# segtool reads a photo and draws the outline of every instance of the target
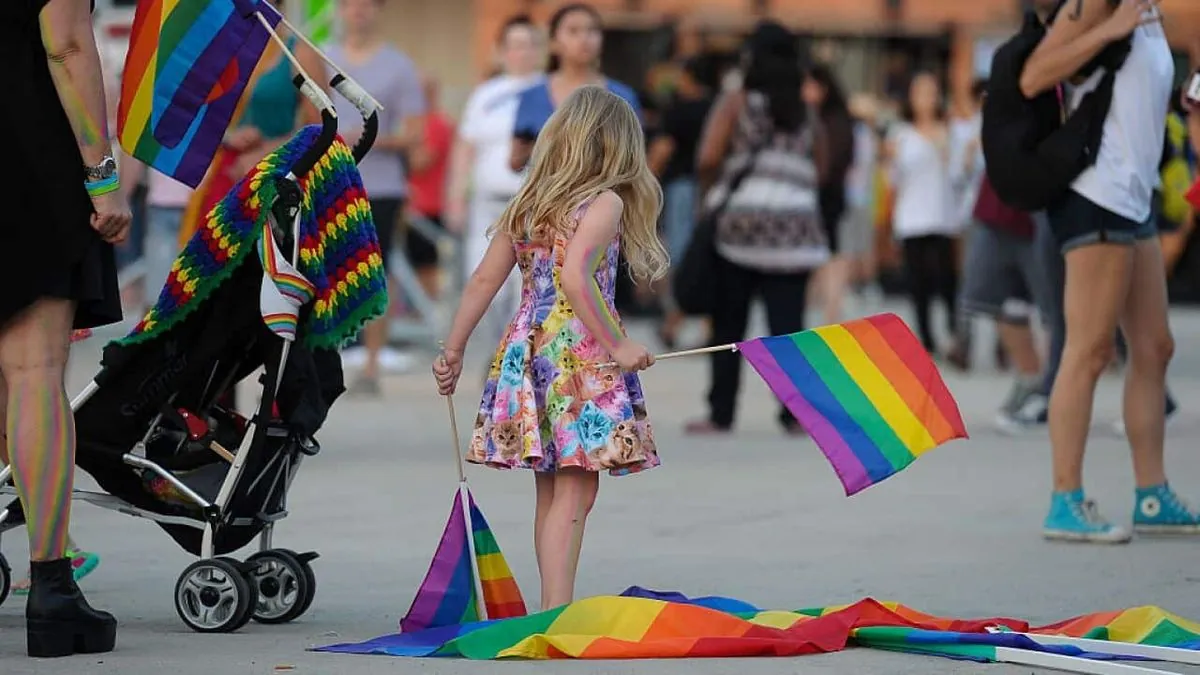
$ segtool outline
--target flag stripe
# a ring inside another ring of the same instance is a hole
[[[833,325],[812,331],[823,340],[855,385],[879,413],[884,422],[897,436],[909,454],[915,456],[935,447],[936,443],[923,422],[915,416],[909,403],[903,399],[853,335],[840,325]]]
[[[832,400],[832,394],[817,389],[825,389],[813,371],[811,377],[812,384],[806,396],[799,392],[793,380],[788,377],[784,370],[784,365],[773,356],[761,339],[739,344],[739,350],[748,361],[813,438],[829,458],[834,469],[849,492],[855,492],[868,486],[874,481],[869,475],[863,458],[848,447],[845,435],[848,431],[837,431],[843,424],[851,428],[855,424],[844,415],[838,424],[830,420],[815,408],[823,400]],[[797,371],[806,370],[811,371],[807,363],[794,352],[784,356]],[[837,413],[836,406],[824,406]]]
[[[923,383],[912,371],[909,364],[904,361],[876,324],[868,320],[856,320],[845,323],[844,327],[859,344],[863,352],[870,355],[875,364],[912,413],[917,417],[936,442],[945,442],[959,434],[947,417],[946,412],[928,392],[928,376]]]
[[[465,525],[460,506],[460,493],[456,491],[451,512],[433,561],[408,613],[401,623],[401,628],[405,631],[440,625],[450,625],[460,623],[458,617],[440,624],[434,622],[451,586],[457,580],[457,573],[461,561],[466,559]],[[472,587],[468,579],[467,587]]]
[[[890,463],[893,471],[901,469],[913,460],[912,455],[899,437],[840,362],[824,340],[814,332],[807,331],[789,336],[790,340],[819,375],[841,405],[849,411],[879,451]]]
[[[894,353],[910,368],[938,409],[954,431],[953,435],[943,441],[968,437],[957,403],[940,375],[936,366],[917,338],[902,320],[893,313],[870,316],[864,319],[885,336]]]

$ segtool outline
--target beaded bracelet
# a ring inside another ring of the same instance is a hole
[[[120,188],[119,178],[115,173],[111,176],[97,181],[85,182],[85,186],[90,197],[96,197],[116,191]]]

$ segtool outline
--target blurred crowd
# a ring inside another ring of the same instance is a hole
[[[961,370],[972,368],[972,317],[987,314],[1002,326],[995,364],[1031,381],[1042,365],[1027,334],[1006,340],[1005,333],[1030,329],[1035,290],[994,278],[970,280],[967,241],[986,225],[989,194],[980,194],[986,171],[979,137],[986,80],[975,82],[970,99],[950,102],[943,72],[910,71],[889,98],[845,90],[832,67],[811,57],[797,37],[783,33],[776,44],[746,44],[739,53],[703,53],[657,65],[648,81],[624,83],[644,122],[649,163],[665,191],[660,233],[675,263],[685,256],[698,222],[722,200],[721,191],[736,192],[721,216],[742,239],[721,244],[736,264],[722,271],[721,310],[700,318],[708,342],[743,338],[751,301],[763,300],[774,333],[801,330],[807,313],[822,324],[842,321],[875,305],[883,292],[905,294],[911,301],[910,321],[928,352]],[[603,32],[599,14],[585,4],[565,5],[545,27],[516,16],[496,35],[494,74],[474,91],[463,111],[446,111],[439,103],[439,85],[381,31],[379,0],[338,0],[340,32],[327,51],[385,105],[380,140],[361,167],[383,246],[403,256],[421,288],[396,288],[394,314],[413,313],[412,292],[437,301],[475,266],[486,247],[486,231],[521,182],[512,158],[524,141],[513,133],[518,95],[556,72],[577,86],[598,78]],[[179,247],[193,233],[199,218],[246,170],[315,116],[291,87],[293,65],[272,45],[256,70],[241,117],[229,134],[206,183],[194,191],[152,171],[126,172],[125,186],[135,209],[135,235],[122,253],[126,263],[142,260],[140,281],[126,285],[125,306],[135,314],[153,302]],[[1183,195],[1195,175],[1196,157],[1185,114],[1176,108],[1168,119],[1157,214],[1168,274],[1176,264],[1195,225]],[[654,320],[663,349],[686,347],[685,313],[674,303],[669,280],[640,287],[623,275],[617,298],[623,316]],[[379,373],[398,362],[385,320],[378,321],[346,357],[361,369],[355,391],[377,394]],[[737,364],[714,365],[714,381],[732,382],[698,430],[731,426]],[[321,60],[293,36],[286,41],[307,71],[323,73]],[[1018,238],[1033,238],[1033,225],[1020,218],[998,226]],[[756,166],[738,189],[730,190],[731,167],[741,162]],[[458,263],[448,266],[439,232],[458,239]],[[745,68],[746,54],[757,49],[781,57]],[[967,293],[997,298],[998,312],[982,311]],[[342,132],[352,143],[354,111],[345,111]],[[721,103],[737,92],[746,93],[737,111]],[[765,133],[777,140],[763,149],[754,147],[754,137]],[[797,91],[793,106],[779,107],[785,92]],[[753,91],[771,102],[758,113]],[[811,198],[811,215],[804,216],[798,201]],[[1015,392],[1007,409],[1015,410],[1023,396]]]

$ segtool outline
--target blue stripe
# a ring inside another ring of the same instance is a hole
[[[161,66],[155,75],[154,90],[154,103],[152,110],[151,129],[157,128],[163,113],[169,106],[186,77],[207,47],[222,30],[234,11],[233,5],[229,2],[209,2],[174,50],[169,54],[159,54]],[[215,80],[219,73],[212,78]]]
[[[892,465],[865,431],[849,414],[789,336],[763,338],[762,342],[805,400],[838,431],[850,449],[859,459],[874,484],[896,473]]]

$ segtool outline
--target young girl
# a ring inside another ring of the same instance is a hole
[[[572,93],[551,117],[534,145],[529,177],[492,231],[490,247],[466,286],[444,350],[432,368],[442,395],[454,393],[468,339],[515,264],[523,276],[521,302],[494,357],[468,453],[468,461],[498,468],[533,468],[536,488],[535,547],[542,587],[542,610],[571,602],[585,521],[597,495],[600,470],[622,476],[659,465],[639,380],[634,372],[649,367],[655,361],[645,347],[627,337],[613,304],[619,252],[623,252],[635,276],[650,281],[664,276],[668,257],[655,231],[662,193],[646,164],[642,132],[637,115],[623,98],[598,86],[585,86]]]

